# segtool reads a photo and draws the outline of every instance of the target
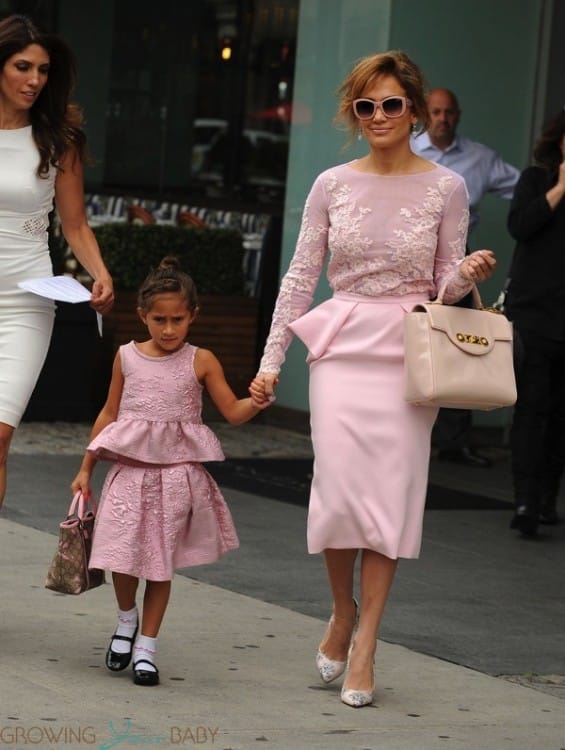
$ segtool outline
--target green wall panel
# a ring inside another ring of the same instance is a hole
[[[392,0],[358,0],[346,2],[339,0],[302,0],[300,7],[299,27],[294,88],[294,102],[305,106],[311,114],[310,121],[292,124],[287,183],[281,267],[281,276],[286,270],[294,251],[305,199],[316,176],[330,166],[356,158],[359,154],[355,147],[343,149],[348,137],[334,126],[333,120],[337,107],[336,91],[345,76],[358,58],[387,47]],[[306,350],[302,343],[295,340],[288,351],[277,393],[277,404],[301,410],[308,410],[308,374],[305,362]],[[324,277],[318,287],[315,301],[319,302],[331,295]]]
[[[311,121],[292,126],[285,214],[281,276],[285,272],[294,250],[304,200],[315,176],[325,168],[358,156],[356,147],[343,151],[345,137],[332,124],[337,102],[335,91],[352,64],[364,55],[393,48],[405,49],[422,68],[431,87],[442,86],[453,89],[459,97],[462,113],[460,132],[470,138],[481,141],[495,149],[508,161],[522,170],[530,161],[533,113],[538,76],[540,27],[544,0],[409,0],[302,0],[300,13],[294,100],[305,104],[311,109]],[[488,195],[481,204],[481,223],[471,242],[474,247],[490,247],[497,253],[499,265],[494,278],[480,287],[486,303],[494,301],[505,279],[514,243],[506,231],[508,202]],[[278,404],[307,411],[307,369],[304,363],[305,349],[300,342],[294,342],[289,350],[278,392]],[[508,418],[500,412],[480,416],[479,421],[503,420]],[[329,295],[328,288],[322,281],[316,299],[317,303]]]

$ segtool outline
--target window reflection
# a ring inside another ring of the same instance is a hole
[[[256,202],[281,206],[284,196],[291,115],[298,0],[160,0],[115,0],[111,85],[107,107],[106,155],[104,181],[106,189],[141,190],[158,195],[180,194],[219,203]]]

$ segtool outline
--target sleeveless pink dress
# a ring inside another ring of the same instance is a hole
[[[120,348],[121,365],[125,381],[117,420],[106,427],[87,447],[97,458],[114,462],[105,480],[94,535],[90,566],[152,580],[171,580],[176,569],[214,562],[228,551],[238,547],[239,543],[231,515],[219,488],[200,462],[224,460],[224,454],[216,436],[202,421],[202,387],[194,372],[195,347],[189,344],[169,356],[153,357],[142,354],[133,341]]]

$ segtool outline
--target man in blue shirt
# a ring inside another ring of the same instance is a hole
[[[470,211],[469,238],[479,222],[479,203],[485,193],[490,192],[508,200],[512,199],[513,191],[520,174],[519,170],[507,163],[493,150],[478,142],[472,141],[457,134],[461,112],[455,94],[448,89],[438,88],[431,91],[428,96],[428,107],[431,120],[428,130],[412,139],[412,148],[414,152],[429,160],[440,164],[455,171],[464,178],[469,196]],[[472,449],[469,442],[472,419],[472,413],[466,410],[442,409],[439,413],[433,436],[440,459],[460,462],[469,465],[486,467],[490,465],[489,460]]]

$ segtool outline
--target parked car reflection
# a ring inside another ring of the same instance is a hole
[[[289,140],[287,135],[273,133],[266,130],[244,129],[239,145],[237,163],[238,167],[234,187],[247,196],[263,200],[271,200],[281,198],[285,188]],[[202,151],[202,168],[194,175],[209,195],[220,195],[223,189],[227,165],[231,154],[227,129],[218,129],[208,147]]]
[[[207,152],[215,142],[218,135],[226,132],[228,127],[228,120],[217,118],[196,118],[193,123],[192,139],[193,138],[191,167],[192,175],[197,174],[202,170]]]

